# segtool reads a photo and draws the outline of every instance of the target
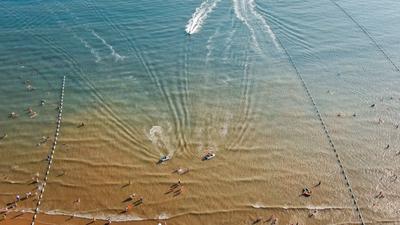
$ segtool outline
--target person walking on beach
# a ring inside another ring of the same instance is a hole
[[[127,213],[131,208],[132,210],[132,205],[130,204],[128,204],[125,208],[124,212]]]
[[[106,225],[108,225],[112,223],[111,219],[109,218],[108,217]]]

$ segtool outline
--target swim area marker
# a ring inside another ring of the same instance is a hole
[[[345,184],[347,187],[353,202],[356,211],[357,211],[360,222],[361,225],[365,225],[365,224],[362,213],[359,207],[357,199],[352,188],[352,186],[349,179],[347,175],[347,173],[339,156],[338,152],[333,142],[327,127],[316,104],[312,95],[305,81],[301,75],[291,56],[290,55],[287,50],[278,37],[276,37],[276,39],[279,43],[288,59],[289,63],[291,64],[295,71],[306,93],[313,106],[315,112],[328,141],[330,146],[334,153],[342,175],[345,181]]]
[[[395,71],[400,72],[400,69],[395,63],[384,50],[378,43],[370,34],[365,27],[364,27],[359,23],[341,6],[336,2],[333,0],[329,0],[338,8],[353,22],[357,25],[360,29],[370,40],[383,55],[387,60],[390,64],[391,63],[395,70]]]
[[[31,225],[34,225],[35,223],[36,218],[39,211],[39,207],[40,207],[43,196],[47,182],[49,173],[53,162],[53,159],[56,147],[60,129],[61,125],[63,107],[65,83],[66,78],[64,75],[62,83],[60,99],[59,110],[57,120],[57,124],[51,151],[47,158],[48,162],[46,171],[45,175],[40,192],[37,203],[32,220]]]

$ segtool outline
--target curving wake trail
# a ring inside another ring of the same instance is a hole
[[[260,44],[257,37],[261,34],[267,34],[277,49],[280,49],[280,46],[276,39],[276,36],[267,22],[267,21],[256,9],[256,2],[253,0],[233,0],[233,6],[235,14],[238,20],[245,24],[250,31],[254,46],[258,51],[261,51]]]
[[[121,56],[120,54],[116,52],[113,46],[109,44],[109,43],[93,30],[92,29],[92,34],[97,38],[106,46],[110,49],[111,53],[111,54],[115,59],[115,61],[124,60],[125,58],[125,56]]]
[[[188,22],[185,30],[187,34],[193,34],[199,32],[202,26],[202,25],[207,18],[209,13],[211,13],[217,5],[217,3],[221,0],[206,0],[197,8],[196,9],[191,18]]]

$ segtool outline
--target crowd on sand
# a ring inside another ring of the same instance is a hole
[[[2,220],[7,220],[7,215],[11,212],[20,212],[22,216],[25,212],[23,209],[17,210],[19,203],[31,199],[34,201],[38,199],[38,194],[43,186],[43,181],[41,181],[39,173],[37,172],[28,183],[31,185],[36,185],[34,189],[23,194],[16,194],[14,199],[6,204],[3,209],[0,209],[0,215],[2,215]],[[131,193],[121,202],[125,203],[125,207],[121,209],[121,213],[127,213],[137,207],[141,206],[145,201],[144,197],[135,193]],[[177,182],[173,183],[165,193],[167,195],[171,195],[175,197],[184,194],[184,186],[180,179]],[[250,223],[254,224],[261,224],[268,223],[272,225],[278,223],[278,217],[273,215],[264,218],[259,216]],[[307,198],[313,196],[313,190],[321,186],[323,181],[318,181],[311,187],[303,187],[299,196]],[[26,108],[26,114],[32,119],[36,118],[39,114],[31,107]],[[181,175],[183,175],[189,172],[189,168],[178,168],[171,172]],[[212,159],[216,155],[212,151],[208,151],[202,158],[203,161]],[[41,137],[36,146],[40,146],[44,144],[49,140],[48,136]],[[32,85],[31,81],[28,80],[24,82],[28,91],[34,91],[35,89]],[[373,198],[377,199],[377,200],[385,198],[383,191],[379,191]],[[8,116],[11,119],[17,119],[20,115],[15,112],[10,112]],[[157,164],[161,163],[165,163],[171,158],[168,156],[163,156],[158,162]],[[308,217],[313,217],[319,212],[315,209],[309,212]],[[8,137],[8,133],[3,133],[0,137],[0,141],[4,141]],[[77,125],[78,129],[85,127],[86,123],[82,122]],[[47,103],[45,99],[41,99],[39,105],[39,106],[43,106]],[[72,203],[77,206],[81,203],[81,199],[79,198]],[[377,124],[383,124],[384,120],[378,117]],[[397,180],[397,174],[390,178],[393,182]],[[106,224],[112,224],[112,219],[108,217]],[[166,225],[166,221],[160,221],[157,225]],[[344,113],[338,113],[336,117],[344,117]],[[383,148],[387,150],[391,147],[389,143]],[[370,105],[370,108],[374,108],[378,105],[374,103]],[[95,223],[97,218],[93,217],[90,223]],[[394,129],[398,129],[399,125],[394,123]],[[357,113],[353,113],[351,117],[358,117]],[[131,180],[124,187],[131,185]],[[290,225],[301,225],[297,222]],[[399,156],[400,155],[400,151],[394,155]],[[64,170],[61,175],[65,174]],[[373,206],[377,205],[375,202]]]

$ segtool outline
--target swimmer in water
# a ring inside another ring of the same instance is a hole
[[[306,197],[310,197],[312,192],[313,191],[309,190],[306,186],[304,189],[303,187],[302,194],[302,195]]]
[[[9,118],[13,118],[12,119],[18,118],[18,114],[14,112],[10,112],[12,113],[9,113]]]
[[[5,133],[4,135],[0,137],[0,140],[2,140],[8,137],[8,134]]]

